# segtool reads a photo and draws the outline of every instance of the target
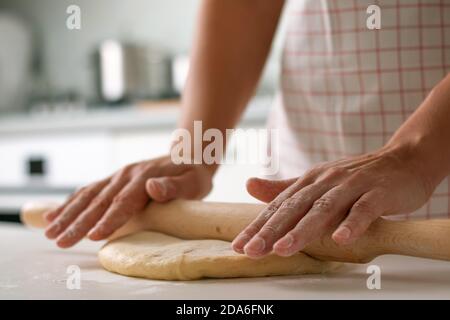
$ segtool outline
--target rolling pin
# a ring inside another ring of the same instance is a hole
[[[381,255],[388,254],[393,254],[450,261],[450,220],[398,221],[391,221],[380,218],[373,223],[365,234],[351,245],[339,246],[331,238],[330,234],[308,245],[302,252],[321,260],[326,260],[356,263],[366,263]],[[141,212],[135,215],[123,226],[114,233],[109,239],[117,238],[137,231],[146,230],[160,232],[184,239],[215,239],[231,241],[254,219],[265,206],[264,204],[220,203],[182,200],[176,200],[165,204],[152,202]],[[43,228],[47,224],[43,217],[43,213],[50,209],[55,205],[30,204],[23,207],[21,217],[23,223],[30,226]]]

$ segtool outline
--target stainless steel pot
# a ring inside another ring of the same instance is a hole
[[[171,60],[169,55],[161,49],[153,47],[134,44],[130,44],[122,43],[114,40],[110,40],[102,43],[99,48],[98,72],[99,88],[99,92],[102,99],[107,102],[117,102],[126,99],[156,99],[171,96],[173,92],[171,72]]]

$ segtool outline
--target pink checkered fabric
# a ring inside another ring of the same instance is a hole
[[[430,91],[450,70],[450,0],[292,0],[289,4],[288,12],[290,20],[283,49],[281,83],[269,124],[279,129],[280,178],[300,175],[314,164],[368,152],[383,146],[396,130],[421,103]],[[422,208],[406,216],[413,218],[450,217],[450,179],[446,178],[437,188],[429,202]],[[381,8],[381,30],[369,30],[366,25],[367,7],[374,4]]]

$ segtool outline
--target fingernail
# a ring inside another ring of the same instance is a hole
[[[286,236],[281,239],[281,240],[276,243],[276,246],[280,248],[286,249],[292,246],[293,242],[294,242],[294,238],[290,235],[286,235]]]
[[[94,230],[92,230],[87,233],[87,237],[90,238],[94,235],[95,235],[96,231],[97,230],[92,229]]]
[[[248,243],[244,248],[244,251],[247,253],[259,253],[264,250],[265,246],[265,240],[260,237],[256,237]]]
[[[153,181],[158,189],[160,193],[161,196],[164,197],[167,195],[167,189],[165,183],[164,183],[160,181],[155,179],[154,181],[153,179]]]
[[[95,241],[96,240],[100,240],[103,236],[106,230],[105,226],[102,224],[99,225],[92,229],[88,232],[87,237],[91,240]]]
[[[351,235],[351,231],[348,227],[344,226],[340,226],[335,233],[335,237],[336,236],[342,239],[349,239]]]
[[[99,231],[96,227],[96,229],[94,229],[89,232],[88,231],[87,237],[91,240],[96,240],[99,236]]]
[[[232,247],[236,250],[242,251],[243,247],[251,238],[250,236],[244,234],[237,237],[232,243]]]
[[[54,223],[47,227],[47,229],[45,231],[45,235],[49,238],[54,238],[59,231],[61,227],[62,226],[58,223]]]

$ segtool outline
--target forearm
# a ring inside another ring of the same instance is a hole
[[[194,121],[202,121],[202,131],[212,128],[219,129],[224,135],[226,128],[233,128],[236,124],[254,92],[269,52],[273,38],[283,5],[284,0],[204,0],[199,15],[197,30],[191,57],[191,65],[182,100],[182,115],[179,122],[179,127],[189,130],[193,136]]]
[[[450,173],[450,73],[435,87],[422,104],[398,130],[387,145],[401,147],[405,146],[411,150],[410,156],[417,161],[417,167],[419,171],[426,179],[431,190],[446,176]]]

